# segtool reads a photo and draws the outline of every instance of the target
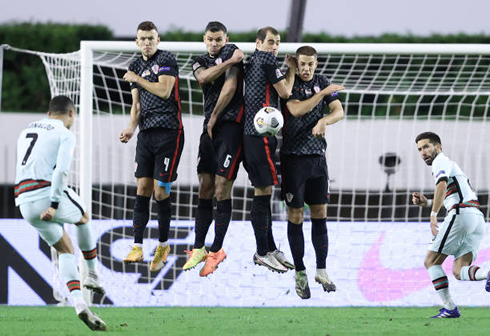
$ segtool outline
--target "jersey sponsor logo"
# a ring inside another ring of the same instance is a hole
[[[158,74],[159,70],[159,66],[160,65],[156,64],[151,67],[151,68],[154,74]]]
[[[315,93],[319,93],[320,91],[320,87],[317,85],[315,85],[313,89]]]
[[[222,63],[222,59],[221,58],[217,58],[215,61],[215,64],[218,65]]]
[[[305,90],[305,94],[308,98],[309,97],[313,94],[312,93],[311,89],[307,88]]]
[[[294,196],[292,193],[286,193],[286,196],[285,194],[287,202],[289,203],[293,200]]]
[[[335,92],[331,94],[331,97],[338,97],[339,96],[337,92]]]
[[[142,77],[144,78],[145,77],[149,76],[151,74],[150,70],[147,70],[143,72],[141,76]]]
[[[194,71],[200,67],[200,63],[199,62],[195,62],[192,67],[193,68],[193,72]]]
[[[435,178],[438,178],[441,174],[445,174],[446,172],[443,170],[439,171],[436,175]]]
[[[159,71],[166,71],[164,72],[170,71],[171,68],[168,66],[163,66],[159,68]]]
[[[277,78],[279,78],[283,76],[283,75],[280,69],[276,69],[275,72]]]

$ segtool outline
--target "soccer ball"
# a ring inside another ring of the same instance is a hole
[[[280,111],[273,107],[262,107],[256,114],[254,118],[254,126],[256,130],[260,135],[265,136],[273,136],[277,134],[281,129],[283,127],[284,121],[282,114]]]

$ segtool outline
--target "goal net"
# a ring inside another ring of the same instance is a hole
[[[433,182],[430,171],[419,157],[414,141],[417,134],[430,130],[441,135],[444,151],[464,169],[478,192],[485,216],[488,221],[488,193],[490,182],[487,168],[490,163],[490,127],[487,119],[490,100],[490,47],[481,45],[357,44],[311,44],[318,52],[318,73],[328,76],[333,83],[345,85],[346,90],[339,94],[347,117],[326,130],[331,199],[327,214],[331,239],[330,256],[338,272],[348,261],[350,251],[356,248],[366,252],[371,244],[382,238],[372,234],[385,230],[385,224],[401,224],[392,245],[400,243],[400,238],[420,234],[415,241],[424,252],[430,239],[426,223],[430,210],[411,205],[411,193],[415,191],[432,192]],[[162,42],[158,47],[176,54],[180,76],[179,83],[186,141],[178,172],[178,178],[172,187],[173,220],[170,233],[172,250],[166,269],[157,275],[150,273],[148,264],[124,265],[121,260],[129,251],[132,240],[132,213],[136,191],[134,172],[135,137],[126,145],[118,141],[119,132],[128,126],[131,103],[130,87],[122,78],[129,65],[140,53],[133,42],[88,42],[82,42],[80,52],[64,55],[40,54],[46,67],[52,95],[64,94],[73,98],[79,108],[79,116],[75,130],[78,136],[78,146],[70,182],[78,190],[89,207],[98,233],[99,255],[104,275],[117,281],[140,284],[133,290],[154,296],[143,302],[120,299],[117,304],[188,304],[227,305],[214,297],[207,297],[198,276],[187,272],[185,280],[198,287],[178,287],[183,291],[197,292],[208,299],[197,303],[190,298],[183,302],[164,294],[181,274],[181,268],[187,259],[184,250],[191,250],[194,238],[193,229],[198,196],[198,183],[196,166],[199,137],[202,131],[203,99],[201,89],[192,74],[193,57],[206,51],[203,43]],[[242,247],[228,246],[229,250],[241,249],[246,259],[230,270],[236,273],[250,263],[255,246],[249,221],[253,189],[242,166],[233,189],[233,220],[227,240],[236,239]],[[279,188],[274,188],[273,200],[274,232],[283,249],[290,256],[285,227],[285,205],[279,198]],[[152,220],[145,233],[144,247],[145,261],[150,261],[157,242],[156,207],[152,203]],[[362,305],[383,302],[382,289],[365,294],[358,303]],[[301,44],[282,43],[278,60],[284,65],[285,53],[293,54]],[[236,43],[249,56],[255,49],[254,43]],[[350,275],[341,276],[339,271],[338,281],[353,282]],[[107,296],[115,302],[119,294],[113,292]],[[232,292],[234,285],[230,284],[223,290]],[[294,286],[289,278],[284,288]],[[388,301],[390,305],[404,304],[397,301]],[[413,227],[406,226],[406,222],[415,222]],[[217,285],[212,279],[206,285]],[[207,239],[212,239],[212,226]],[[243,231],[249,236],[241,239]],[[340,247],[350,245],[348,251]],[[309,219],[307,206],[305,220]],[[388,256],[396,253],[390,249]]]

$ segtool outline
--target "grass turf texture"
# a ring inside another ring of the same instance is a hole
[[[107,334],[148,335],[197,335],[201,336],[212,335],[296,335],[439,335],[481,335],[486,333],[490,324],[490,308],[473,308],[461,307],[462,316],[458,319],[428,319],[439,311],[437,307],[420,308],[397,308],[393,307],[371,308],[229,308],[144,307],[128,308],[96,307],[92,309],[108,324]],[[92,333],[76,315],[72,307],[32,307],[0,306],[0,335],[87,335]]]

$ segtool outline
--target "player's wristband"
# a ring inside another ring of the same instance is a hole
[[[56,209],[58,209],[59,203],[60,202],[51,202],[51,203],[50,207]]]
[[[430,217],[437,217],[438,213],[439,212],[433,211],[431,211]]]
[[[433,203],[433,200],[431,199],[427,199],[427,202],[426,207],[431,207]]]

